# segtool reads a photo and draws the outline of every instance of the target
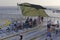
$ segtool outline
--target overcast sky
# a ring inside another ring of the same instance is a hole
[[[29,3],[36,4],[44,6],[60,6],[60,0],[0,0],[0,6],[16,6],[17,2],[20,3],[28,2]]]
[[[18,1],[19,0],[0,0],[0,6],[16,6],[16,5]]]

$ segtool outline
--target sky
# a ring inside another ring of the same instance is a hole
[[[0,0],[0,6],[16,6],[18,1],[19,0]]]
[[[34,4],[36,4],[44,6],[60,6],[60,0],[19,0],[19,3],[22,3],[26,2]]]
[[[29,3],[36,4],[44,6],[60,6],[60,0],[0,0],[0,6],[16,6],[18,2],[19,3],[23,3],[25,2]]]

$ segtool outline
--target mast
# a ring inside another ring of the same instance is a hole
[[[19,6],[18,2],[17,4],[18,8],[19,12],[18,12],[20,15],[20,20],[23,19],[22,11],[21,6]]]

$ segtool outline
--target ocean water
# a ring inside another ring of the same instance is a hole
[[[0,6],[0,17],[1,19],[8,18],[17,18],[21,16],[21,11],[18,6]]]
[[[6,23],[5,21],[8,20],[12,21],[13,20],[22,18],[21,17],[21,11],[18,6],[0,6],[0,25],[2,25]]]
[[[0,6],[0,14],[12,14],[13,13],[14,14],[18,13],[19,9],[18,6]]]

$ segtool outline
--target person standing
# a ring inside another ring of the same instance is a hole
[[[48,31],[51,27],[51,21],[50,19],[47,23],[47,29]]]
[[[41,17],[41,21],[42,23],[44,18],[42,17]]]
[[[59,21],[57,21],[57,23],[56,28],[59,28]],[[58,29],[56,29],[56,33],[57,35],[58,33]]]
[[[51,38],[49,39],[52,40],[51,30],[50,28],[47,32],[47,37]],[[44,39],[47,40],[47,39],[48,38]]]
[[[29,26],[31,29],[33,25],[33,21],[32,18],[30,18],[29,22]]]
[[[33,25],[34,27],[37,26],[36,18],[35,20],[34,18]]]
[[[51,29],[51,21],[50,19],[47,23],[47,37],[51,38],[49,39],[52,40]],[[47,38],[45,39],[47,40]]]
[[[20,40],[24,39],[23,38],[22,34],[21,36],[20,34]]]
[[[22,34],[24,33],[20,33],[19,37],[20,35],[20,39],[18,40],[22,40],[23,39],[23,35]]]

